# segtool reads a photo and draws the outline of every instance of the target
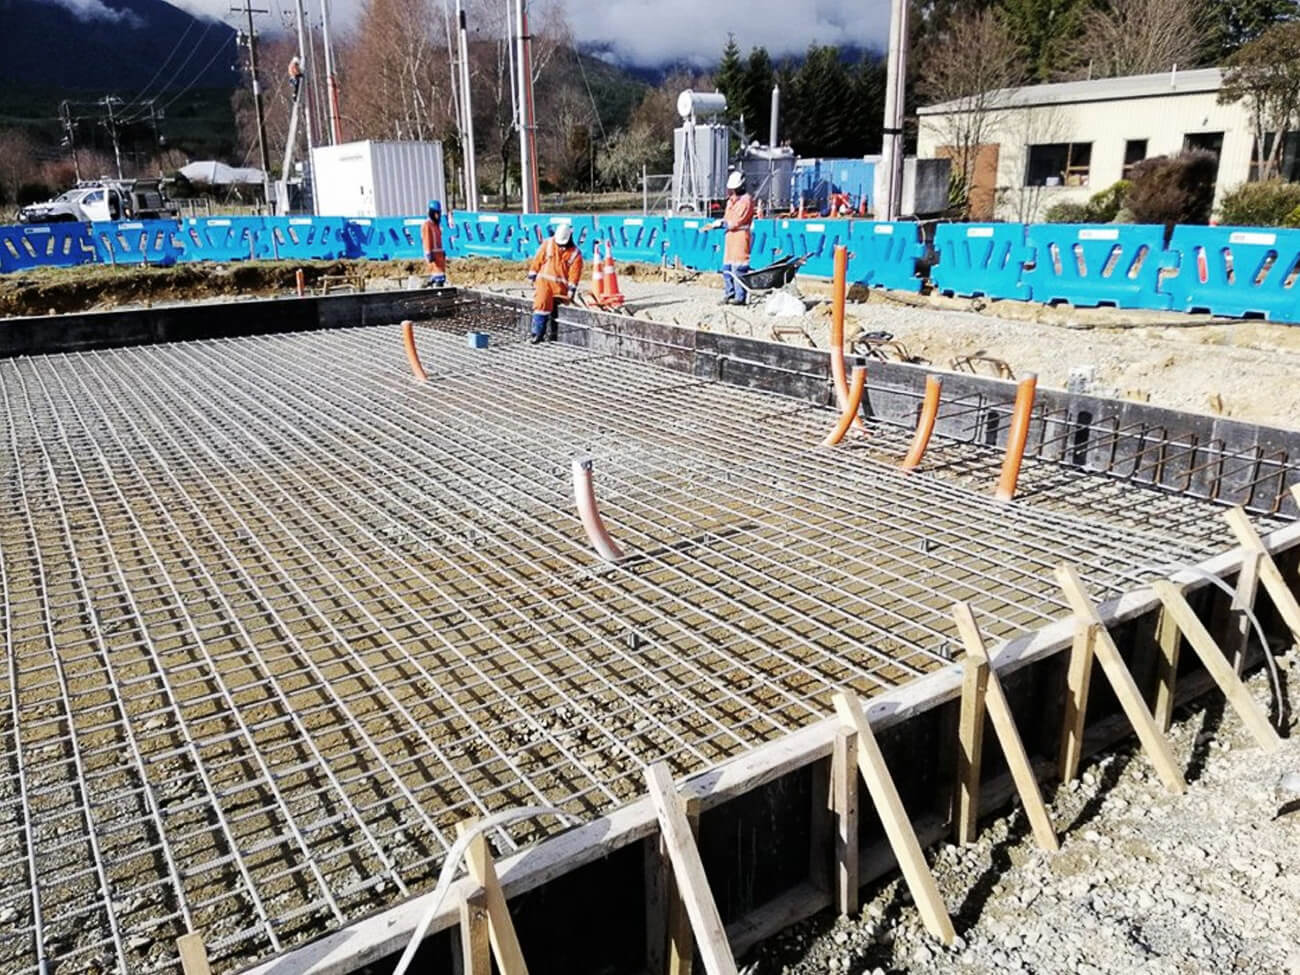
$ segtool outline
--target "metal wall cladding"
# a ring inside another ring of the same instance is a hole
[[[317,210],[320,215],[351,217],[407,217],[425,212],[429,200],[438,199],[448,210],[442,146],[440,142],[399,142],[365,141],[313,149]]]

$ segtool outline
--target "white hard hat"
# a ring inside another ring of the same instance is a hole
[[[554,232],[554,238],[557,244],[563,246],[569,244],[572,238],[572,225],[566,222],[556,224]]]
[[[744,183],[742,172],[734,171],[729,175],[726,186],[730,190],[739,189]]]

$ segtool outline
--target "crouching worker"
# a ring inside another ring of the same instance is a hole
[[[545,339],[556,302],[572,299],[576,294],[582,273],[583,259],[572,238],[572,225],[560,222],[556,227],[553,235],[542,244],[529,264],[529,279],[535,286],[531,333],[531,342],[536,345]]]
[[[446,285],[446,255],[443,243],[441,220],[441,205],[439,200],[430,200],[428,204],[428,217],[422,226],[421,235],[424,254],[427,265],[427,272],[430,276],[428,283],[430,287],[441,287]]]

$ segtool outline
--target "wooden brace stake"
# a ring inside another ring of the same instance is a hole
[[[985,660],[968,655],[962,662],[963,680],[958,733],[957,780],[953,814],[954,842],[961,845],[973,842],[977,833],[985,709],[989,669]]]
[[[210,969],[205,946],[201,933],[192,931],[177,939],[177,947],[180,959],[183,975],[210,975]]]
[[[484,905],[486,911],[489,942],[501,975],[527,975],[527,969],[485,837],[479,833],[470,843],[464,856],[470,877],[482,888]],[[473,821],[457,824],[458,835],[462,835],[472,827]]]
[[[1224,693],[1227,700],[1259,744],[1268,752],[1280,748],[1280,739],[1263,712],[1251,697],[1247,689],[1188,602],[1179,587],[1167,581],[1156,581],[1151,586],[1167,612],[1186,637],[1190,645],[1200,658],[1206,670]]]
[[[678,891],[685,906],[705,969],[711,975],[737,975],[737,970],[720,916],[709,887],[697,846],[682,802],[666,763],[660,762],[646,769],[646,780],[652,802],[656,810],[661,832],[672,867]]]
[[[1157,617],[1156,636],[1159,652],[1156,663],[1156,684],[1153,717],[1162,732],[1167,732],[1171,726],[1175,699],[1177,673],[1179,665],[1182,637],[1180,629],[1167,608],[1163,606]]]
[[[1062,783],[1071,781],[1077,776],[1082,752],[1083,736],[1090,685],[1095,645],[1099,631],[1105,629],[1099,625],[1076,620],[1075,630],[1068,663],[1066,693],[1058,763],[1059,778]]]
[[[858,740],[857,755],[858,765],[886,834],[927,930],[945,945],[952,945],[956,936],[952,922],[924,856],[912,826],[859,699],[844,691],[837,691],[834,697],[835,708],[843,723],[856,731]]]
[[[1059,843],[1032,767],[1015,724],[1013,715],[997,674],[990,664],[984,640],[969,605],[959,602],[954,608],[954,615],[968,655],[967,663],[984,672],[982,692],[985,696],[985,706],[1039,846],[1050,853],[1059,850]],[[972,824],[978,813],[978,773],[973,784],[975,798],[971,814]],[[965,703],[963,699],[963,718],[965,714]]]
[[[1075,569],[1066,563],[1056,568],[1056,577],[1076,617],[1083,622],[1098,626],[1093,650],[1122,708],[1133,727],[1144,749],[1168,791],[1178,794],[1185,792],[1186,784],[1182,772],[1174,758],[1170,745],[1156,724],[1122,658]]]
[[[839,728],[833,743],[831,778],[836,825],[835,834],[835,876],[834,893],[837,910],[842,915],[851,915],[857,912],[859,904],[859,844],[858,833],[859,821],[857,749],[857,735],[850,728]]]
[[[464,899],[460,905],[460,923],[459,928],[463,969],[464,975],[491,975],[491,957],[490,930],[485,892],[481,890]]]
[[[1225,513],[1225,518],[1242,547],[1248,553],[1259,553],[1258,575],[1279,614],[1290,630],[1295,641],[1300,644],[1300,606],[1243,508],[1237,507]]]

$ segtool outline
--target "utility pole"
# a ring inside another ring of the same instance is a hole
[[[304,0],[296,0],[296,20],[298,43],[298,55],[300,63],[305,67],[311,65],[307,58]],[[306,128],[307,160],[310,166],[310,154],[314,144],[311,104],[310,97],[306,101],[304,108]],[[310,85],[312,80],[309,76],[304,76],[302,85]]]
[[[249,51],[249,61],[258,138],[259,155],[263,176],[264,201],[269,205],[270,201],[269,180],[269,163],[266,145],[266,137],[260,85],[257,73],[256,46],[256,37],[253,22],[254,13],[262,15],[269,13],[269,10],[252,8],[251,0],[244,0],[244,7],[231,7],[232,12],[243,13],[247,16],[247,43]]]
[[[516,14],[519,32],[518,43],[519,76],[521,100],[520,129],[522,213],[526,214],[538,212],[537,156],[534,143],[535,133],[535,116],[531,60],[531,37],[528,30],[527,11],[527,0],[516,0]]]
[[[330,130],[333,144],[343,143],[339,114],[339,98],[337,81],[334,71],[329,29],[328,0],[321,0],[322,25],[325,66],[327,77]]]
[[[114,104],[121,104],[121,99],[107,94],[99,103],[106,108],[106,118],[104,122],[112,142],[118,179],[123,179],[122,161],[116,121],[113,111]]]
[[[458,47],[459,59],[460,104],[463,115],[462,134],[462,145],[465,175],[466,209],[471,212],[478,211],[478,195],[472,109],[466,16],[462,0],[457,0]]]
[[[878,217],[886,221],[897,220],[901,209],[903,164],[903,129],[909,29],[908,20],[909,0],[892,0],[882,141],[882,164],[885,174],[883,199],[878,202]]]
[[[74,176],[77,183],[81,182],[75,132],[75,124],[71,114],[70,105],[67,100],[62,100],[60,107],[60,118],[65,132],[64,143],[70,150],[74,166]]]

